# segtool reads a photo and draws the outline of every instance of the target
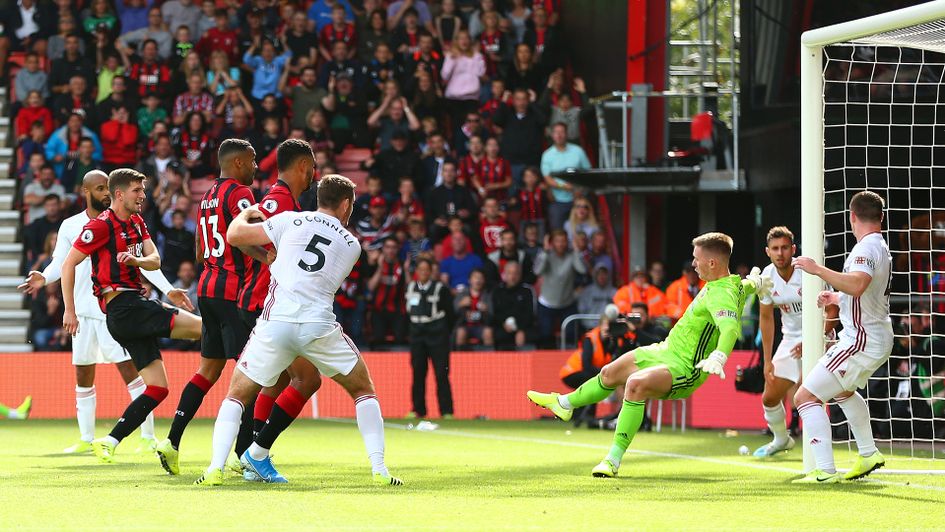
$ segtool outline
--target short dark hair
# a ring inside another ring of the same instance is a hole
[[[314,160],[314,154],[311,147],[306,141],[299,139],[287,139],[280,144],[277,149],[277,165],[278,171],[286,171],[295,163],[298,158],[303,157],[310,157]]]
[[[877,223],[882,222],[884,215],[885,203],[882,197],[875,192],[867,191],[861,191],[854,195],[850,202],[850,210],[855,214],[857,218],[863,221]]]
[[[433,266],[433,262],[429,257],[423,256],[419,256],[415,261],[415,266],[419,266],[421,264],[425,264],[431,268],[432,270]]]
[[[153,46],[158,47],[158,42],[154,39],[149,38],[142,41],[141,46],[142,49],[149,44],[149,43],[155,45]]]
[[[562,237],[562,236],[566,238],[568,237],[567,233],[562,229],[555,229],[550,232],[550,238],[552,239],[558,237]]]
[[[300,70],[300,75],[305,73],[306,71],[310,70],[315,74],[317,75],[317,70],[314,66],[308,65],[304,67]]]
[[[641,301],[638,301],[631,304],[631,308],[632,310],[637,309],[643,309],[641,310],[648,312],[649,311],[647,303],[645,303]]]
[[[110,194],[114,197],[116,190],[121,189],[123,190],[133,183],[143,182],[147,179],[145,175],[131,168],[118,168],[109,173],[108,178],[108,186]]]
[[[793,245],[794,241],[794,236],[792,232],[785,226],[775,226],[770,229],[767,234],[766,239],[766,243],[770,243],[771,240],[779,238],[788,238]]]
[[[53,200],[60,202],[62,199],[59,195],[50,193],[46,195],[43,200],[43,203]]]
[[[319,207],[333,209],[338,208],[343,200],[348,199],[353,201],[356,185],[347,177],[337,174],[329,174],[322,177],[318,182],[317,195],[317,202]]]
[[[568,127],[566,123],[562,122],[558,121],[560,122],[556,122],[552,125],[552,129],[560,127],[564,128],[566,132]]]
[[[242,153],[252,149],[252,145],[246,140],[234,138],[229,138],[222,141],[218,149],[218,161],[222,161],[226,158],[232,155]]]

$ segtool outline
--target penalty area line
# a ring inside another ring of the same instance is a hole
[[[534,438],[446,429],[438,429],[431,431],[414,431],[429,434],[497,441],[508,441],[512,442],[580,448],[608,451],[609,447],[591,443],[573,442],[541,438]],[[799,475],[803,473],[796,469],[765,464],[733,461],[729,460],[678,453],[673,453],[635,449],[628,449],[629,453],[645,456],[649,456],[687,460],[726,466],[778,472],[794,475]],[[856,481],[859,482],[910,488],[929,491],[938,491],[945,492],[945,487],[900,482],[871,478]],[[339,423],[354,424],[356,420],[343,418],[320,418],[320,420]],[[405,431],[410,430],[406,424],[385,422],[385,427]]]

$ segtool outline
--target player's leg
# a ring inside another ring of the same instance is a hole
[[[139,361],[150,356],[150,361],[143,368],[136,360],[138,371],[146,386],[142,394],[132,401],[107,436],[93,441],[93,452],[102,460],[110,463],[113,459],[115,447],[143,423],[144,419],[168,396],[167,379],[165,369],[160,357],[156,339],[153,339],[150,345],[145,342],[138,342],[137,345],[131,344],[128,347],[134,357],[138,356]]]
[[[0,418],[4,417],[11,420],[24,420],[28,418],[31,408],[31,396],[27,396],[18,407],[14,408],[8,406],[0,403]]]
[[[144,381],[135,368],[133,363],[129,360],[124,360],[115,364],[116,369],[126,386],[130,399],[133,401],[143,394],[146,388]],[[140,438],[138,446],[135,450],[136,453],[149,452],[153,450],[157,443],[154,432],[154,420],[153,413],[149,413],[140,426]]]
[[[223,470],[226,465],[227,457],[230,453],[238,434],[244,411],[244,405],[253,399],[262,387],[237,366],[233,373],[227,395],[220,407],[214,426],[212,438],[212,458],[209,466],[203,475],[195,481],[195,484],[211,486],[221,484],[223,479]],[[264,367],[261,363],[257,368]]]
[[[437,399],[441,417],[449,419],[453,416],[453,402],[451,384],[449,377],[449,370],[450,348],[448,342],[435,342],[429,347],[437,388]]]
[[[95,370],[95,364],[74,366],[76,373],[76,385],[75,389],[76,401],[76,416],[80,434],[80,440],[62,451],[67,454],[91,452],[91,443],[94,439],[94,434],[97,398],[94,384]]]
[[[806,476],[796,481],[807,483],[834,483],[840,480],[835,467],[832,446],[832,433],[829,419],[824,407],[824,403],[844,393],[843,386],[834,374],[827,370],[821,360],[807,376],[795,395],[794,400],[802,419],[810,447],[816,461],[816,469]]]
[[[172,339],[197,340],[201,339],[202,322],[200,317],[184,310],[175,308],[176,312],[176,316],[171,323],[171,329],[168,337]]]
[[[291,382],[291,378],[287,371],[281,373],[275,385],[262,388],[256,398],[253,410],[253,435],[254,439],[261,432],[270,416],[275,404],[276,400]]]
[[[636,370],[627,379],[625,388],[623,405],[617,419],[614,437],[611,448],[606,458],[596,467],[591,471],[594,477],[611,477],[616,476],[623,456],[641,425],[645,414],[645,403],[647,399],[665,397],[671,392],[674,380],[672,373],[665,365],[659,365]]]
[[[863,398],[857,391],[847,392],[836,397],[836,401],[843,411],[857,444],[858,456],[856,463],[844,476],[844,480],[852,480],[864,477],[873,471],[885,465],[885,460],[883,456],[878,450],[873,436],[868,406]]]
[[[263,460],[269,455],[269,451],[277,438],[298,416],[309,399],[321,387],[321,378],[318,371],[311,362],[300,356],[293,361],[288,370],[292,380],[275,401],[267,421],[248,448],[249,455],[255,460]]]
[[[763,458],[793,448],[794,442],[788,433],[786,421],[786,411],[784,405],[785,398],[801,379],[802,370],[800,359],[793,356],[793,352],[801,340],[788,338],[784,338],[779,344],[772,358],[773,374],[771,378],[766,379],[764,392],[762,398],[764,417],[773,435],[773,440],[757,449],[754,453],[755,457]]]

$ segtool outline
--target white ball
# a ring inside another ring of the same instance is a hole
[[[743,445],[739,447],[738,451],[740,455],[748,455],[749,453],[749,449],[747,446]]]

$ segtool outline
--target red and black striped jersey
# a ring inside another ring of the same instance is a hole
[[[520,209],[520,220],[527,221],[541,220],[545,218],[545,201],[544,191],[537,187],[534,190],[528,190],[523,188],[518,191],[518,201]]]
[[[468,154],[461,159],[458,171],[458,178],[461,183],[468,187],[471,186],[473,176],[481,180],[481,164],[484,159],[484,156],[478,160],[475,159],[472,154]]]
[[[321,45],[330,50],[334,43],[340,41],[344,42],[348,45],[349,49],[357,43],[357,37],[355,27],[353,23],[345,23],[343,28],[339,29],[332,24],[325,26],[321,31],[319,35],[319,41]]]
[[[240,308],[252,312],[261,310],[267,295],[270,279],[269,266],[257,261],[253,261],[252,266],[240,290],[238,297],[238,304]],[[260,209],[268,218],[284,211],[300,211],[301,207],[297,200],[292,194],[287,184],[279,179],[269,190],[259,203]],[[271,244],[267,249],[272,248]]]
[[[402,263],[398,260],[391,262],[381,259],[376,267],[381,269],[380,282],[374,292],[374,298],[371,305],[372,310],[392,312],[404,312],[405,274]]]
[[[171,77],[171,71],[166,65],[160,62],[151,63],[139,62],[132,65],[128,76],[138,84],[138,97],[143,98],[152,94],[162,97],[167,92]]]
[[[198,233],[201,240],[204,263],[204,269],[199,279],[197,293],[198,297],[222,299],[235,302],[246,274],[252,267],[252,259],[226,241],[226,235],[229,224],[240,212],[255,203],[251,189],[232,178],[221,178],[217,179],[200,201],[198,217]]]
[[[499,157],[493,161],[485,158],[480,161],[480,169],[478,175],[480,182],[483,186],[501,183],[511,178],[511,167],[509,162],[505,158]],[[498,202],[504,202],[507,197],[508,189],[493,189],[487,193],[487,197],[495,198]]]
[[[152,239],[141,216],[134,214],[127,220],[121,220],[110,207],[104,211],[95,219],[89,221],[73,244],[74,248],[91,258],[93,293],[99,300],[100,305],[105,312],[102,296],[113,291],[143,291],[138,267],[120,263],[117,259],[117,255],[122,252],[128,252],[137,257],[143,257],[143,242]]]

